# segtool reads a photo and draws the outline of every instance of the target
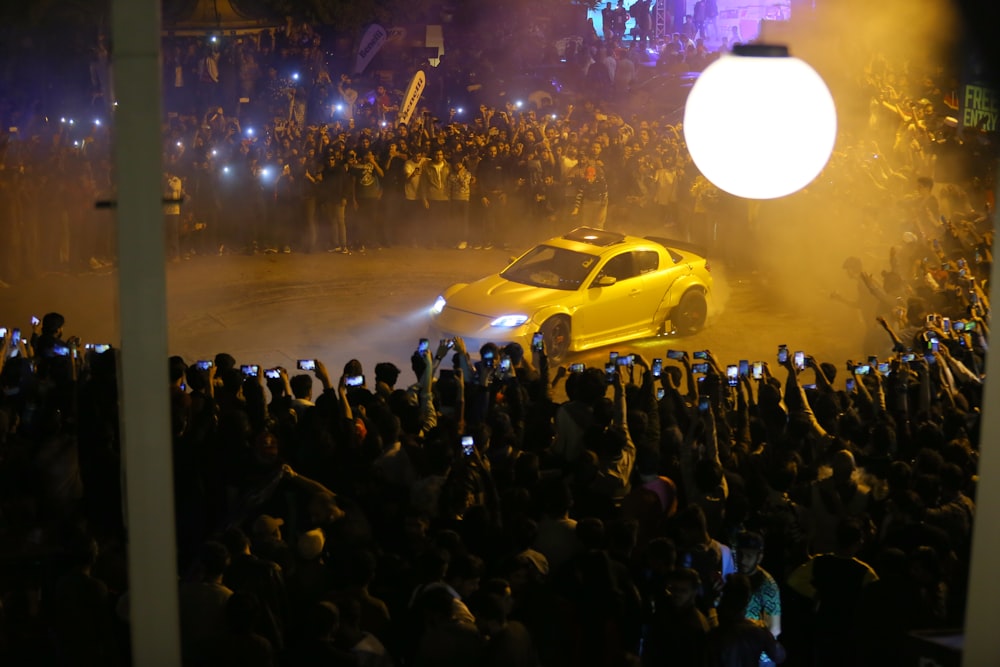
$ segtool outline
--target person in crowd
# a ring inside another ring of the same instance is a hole
[[[458,249],[465,249],[469,247],[470,234],[469,229],[470,201],[473,177],[466,164],[465,158],[455,156],[448,177],[448,191],[450,226],[448,238],[458,238]]]
[[[427,220],[429,224],[425,227],[425,232],[434,246],[441,247],[455,246],[448,242],[451,237],[451,216],[449,208],[449,201],[451,168],[446,160],[443,148],[437,148],[433,152],[429,161],[425,162],[422,168],[420,188],[424,207],[427,213]]]
[[[704,658],[710,625],[709,620],[697,605],[698,592],[702,587],[702,582],[697,572],[689,568],[677,568],[667,573],[665,583],[666,603],[654,611],[650,625],[650,630],[645,639],[642,658],[644,666],[650,666],[668,664],[673,661],[683,664],[701,664]]]
[[[717,611],[718,625],[710,631],[706,640],[707,647],[705,664],[714,667],[756,667],[763,655],[771,664],[779,664],[785,661],[786,653],[783,646],[777,642],[769,630],[745,617],[745,610],[752,597],[750,581],[746,575],[736,574],[729,578],[723,588]]]
[[[355,233],[357,240],[356,250],[364,252],[373,242],[377,243],[378,235],[381,228],[381,215],[379,203],[382,196],[381,180],[384,176],[384,172],[376,159],[373,151],[368,150],[361,154],[354,152],[348,153],[349,168],[353,183],[352,201],[355,213]]]
[[[837,545],[835,551],[814,556],[791,573],[787,582],[789,589],[815,603],[812,622],[815,660],[819,666],[840,667],[856,664],[857,639],[854,622],[865,587],[878,580],[878,576],[870,565],[856,557],[865,543],[865,526],[858,520],[847,516],[839,524],[836,531]]]
[[[745,530],[737,536],[735,557],[739,574],[744,575],[750,584],[750,595],[744,611],[745,619],[758,623],[770,632],[774,638],[778,639],[781,633],[781,592],[775,579],[765,570],[760,565],[763,560],[764,550],[764,537],[758,533]],[[764,667],[775,661],[770,657],[762,654],[760,661]]]

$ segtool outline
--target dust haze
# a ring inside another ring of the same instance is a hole
[[[775,26],[778,30],[763,33],[768,41],[787,43],[792,54],[810,63],[827,81],[837,105],[839,130],[836,150],[827,168],[805,192],[779,200],[762,202],[748,251],[753,253],[757,279],[766,285],[774,308],[802,318],[828,322],[831,341],[807,342],[832,352],[848,347],[859,355],[882,351],[863,349],[864,325],[859,312],[830,298],[834,291],[854,299],[858,291],[841,266],[848,256],[860,257],[865,270],[880,281],[881,271],[889,268],[889,247],[902,245],[905,217],[897,199],[913,191],[913,178],[928,174],[907,172],[898,160],[889,164],[907,175],[909,182],[901,182],[900,190],[874,195],[855,186],[865,178],[863,162],[881,151],[883,160],[893,147],[884,134],[876,135],[869,122],[873,95],[879,92],[866,81],[872,53],[880,53],[893,68],[907,68],[911,86],[931,76],[945,93],[953,87],[957,68],[953,55],[960,28],[952,3],[935,0],[893,0],[889,2],[863,2],[855,0],[829,0],[817,7],[815,21]],[[897,79],[897,90],[907,83]]]

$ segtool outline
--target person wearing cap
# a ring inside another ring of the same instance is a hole
[[[284,520],[262,513],[252,524],[251,532],[252,552],[261,558],[278,564],[286,574],[294,570],[295,560],[291,547],[283,540],[281,528],[284,524]]]
[[[738,572],[747,576],[751,585],[750,600],[746,606],[745,617],[750,620],[758,622],[769,630],[776,639],[781,634],[781,602],[779,588],[774,578],[760,566],[764,555],[764,537],[757,532],[743,531],[736,538],[736,561]]]

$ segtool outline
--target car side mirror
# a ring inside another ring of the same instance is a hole
[[[598,278],[593,285],[597,287],[605,287],[613,285],[617,282],[617,278],[613,276],[605,275]]]

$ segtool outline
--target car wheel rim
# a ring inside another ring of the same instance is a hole
[[[553,324],[550,330],[546,344],[549,351],[549,356],[555,359],[562,358],[568,349],[568,332],[564,322],[558,321]]]
[[[707,314],[707,306],[702,299],[691,299],[680,312],[677,319],[679,323],[679,329],[686,333],[691,333],[697,331],[704,322]]]

